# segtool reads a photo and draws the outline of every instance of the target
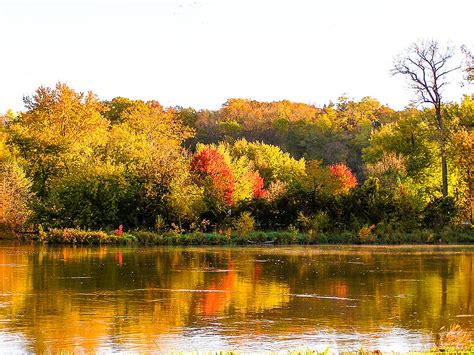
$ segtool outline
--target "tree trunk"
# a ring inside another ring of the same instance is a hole
[[[441,109],[441,103],[438,103],[435,107],[436,113],[436,117],[438,125],[440,132],[440,143],[441,153],[442,175],[442,191],[443,197],[448,197],[448,175],[446,155],[445,142],[445,135],[442,118]]]
[[[447,167],[447,163],[446,159],[445,152],[444,142],[442,142],[441,154],[442,172],[442,189],[443,197],[447,197],[448,195],[448,186]]]

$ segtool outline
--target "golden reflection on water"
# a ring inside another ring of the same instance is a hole
[[[267,248],[85,248],[0,245],[0,350],[15,349],[34,352],[81,351],[88,352],[117,350],[150,351],[159,349],[194,350],[196,346],[208,349],[277,349],[305,344],[317,348],[331,344],[348,348],[363,345],[371,338],[381,339],[380,346],[389,345],[394,349],[403,341],[418,349],[429,346],[441,327],[456,322],[467,330],[474,330],[472,304],[474,247],[315,247]],[[16,336],[16,341],[2,341],[8,336]],[[189,339],[201,339],[201,343],[192,343]]]

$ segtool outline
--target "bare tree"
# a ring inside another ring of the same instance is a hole
[[[439,133],[439,141],[441,150],[442,170],[442,190],[443,196],[447,196],[448,192],[447,163],[446,159],[445,142],[446,137],[443,123],[442,110],[442,89],[448,84],[447,79],[448,74],[459,69],[461,66],[449,66],[455,54],[455,48],[450,46],[441,46],[436,40],[430,40],[411,44],[406,51],[395,59],[392,71],[392,75],[402,74],[407,77],[411,87],[414,91],[416,95],[416,102],[424,104],[430,104],[434,106],[436,122]]]
[[[466,74],[465,78],[468,83],[474,82],[474,54],[467,48],[468,47],[464,45],[460,47],[462,52],[465,56],[465,65],[463,69],[464,70]]]

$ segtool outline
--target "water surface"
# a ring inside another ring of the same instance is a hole
[[[307,348],[321,350],[329,346],[334,350],[355,350],[361,347],[386,351],[422,350],[432,347],[441,328],[457,322],[466,330],[474,330],[474,312],[472,304],[474,247],[349,247],[343,246],[260,248],[195,247],[191,248],[127,248],[105,247],[89,248],[53,247],[1,244],[0,249],[0,352],[55,352],[63,350],[80,352],[141,351],[164,352],[172,350],[239,350],[245,352]]]

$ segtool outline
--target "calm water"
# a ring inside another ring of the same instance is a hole
[[[440,327],[457,323],[467,330],[474,330],[473,292],[474,288],[473,247],[340,247],[242,248],[88,248],[16,246],[2,244],[0,248],[0,352],[53,352],[64,350],[80,352],[200,350],[238,350],[246,352],[306,348],[322,350],[328,345],[334,350],[349,350],[363,348],[404,351],[432,347]]]

